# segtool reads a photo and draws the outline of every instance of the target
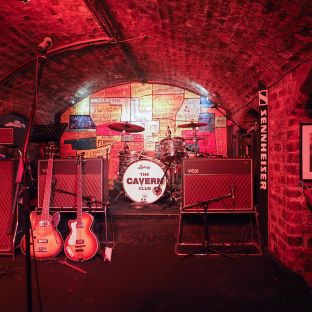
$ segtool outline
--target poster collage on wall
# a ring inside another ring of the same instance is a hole
[[[203,127],[196,128],[196,136],[198,140],[199,153],[205,157],[211,155],[227,156],[226,117],[219,110],[215,109],[210,101],[206,98],[180,88],[166,85],[154,84],[131,83],[104,89],[89,96],[69,108],[61,114],[60,122],[69,124],[68,130],[64,132],[60,142],[61,158],[67,158],[84,152],[86,158],[109,157],[109,180],[111,185],[116,177],[118,170],[120,153],[124,150],[126,144],[132,153],[143,154],[152,158],[157,158],[157,152],[160,142],[167,137],[169,126],[172,138],[178,138],[184,141],[188,158],[194,154],[194,140],[195,130],[191,128],[180,128],[179,125],[184,125],[192,122],[206,123]],[[117,122],[128,123],[142,127],[143,131],[138,133],[122,132],[112,130],[107,126]]]

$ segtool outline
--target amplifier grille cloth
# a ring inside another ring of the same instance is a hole
[[[8,224],[12,210],[13,199],[14,183],[14,173],[15,163],[10,160],[0,160],[0,175],[1,179],[0,186],[0,216],[1,214],[0,221],[0,252],[12,251],[12,237],[7,234]]]
[[[184,175],[184,185],[185,189],[184,196],[184,206],[194,204],[198,202],[205,201],[217,197],[226,195],[231,193],[231,186],[234,185],[234,201],[231,197],[210,203],[207,209],[240,209],[244,210],[252,209],[251,186],[250,175],[217,175]]]

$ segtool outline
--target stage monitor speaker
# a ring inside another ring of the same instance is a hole
[[[50,208],[54,210],[75,211],[77,204],[76,190],[77,184],[77,159],[54,159],[53,164],[53,172],[51,194]],[[85,159],[82,168],[82,196],[85,196],[95,200],[105,202],[109,200],[108,193],[108,164],[107,159],[97,158],[95,159]],[[48,160],[39,160],[38,165],[38,208],[41,209],[43,205],[43,200]],[[101,210],[101,205],[92,203],[92,210]],[[89,209],[88,202],[83,199],[83,209]]]
[[[207,159],[203,158],[190,158],[183,160],[182,165],[182,211],[185,206],[190,206],[197,203],[208,202],[208,210],[219,211],[246,211],[254,209],[253,198],[252,159],[218,158]],[[200,205],[193,207],[193,210],[199,209]],[[209,200],[220,198],[221,199],[209,202]],[[225,199],[221,197],[228,195]]]
[[[13,160],[0,160],[0,178],[1,176],[0,185],[0,221],[0,254],[13,254],[13,235],[8,234],[8,229],[11,218],[12,209],[14,193],[14,183],[16,171],[16,162]],[[17,218],[13,218],[14,220]]]

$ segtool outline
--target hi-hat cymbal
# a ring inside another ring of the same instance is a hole
[[[112,131],[113,130],[121,132],[129,132],[134,133],[141,132],[145,130],[143,127],[136,125],[125,122],[115,122],[117,123],[112,123],[108,125],[108,129],[109,127]]]
[[[176,126],[179,128],[193,128],[205,126],[207,125],[207,123],[191,122],[192,123],[183,124]]]

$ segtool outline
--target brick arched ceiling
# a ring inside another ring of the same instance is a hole
[[[39,44],[46,37],[50,37],[54,43],[48,50],[39,95],[38,109],[44,120],[44,112],[50,115],[62,110],[71,103],[105,87],[133,81],[156,82],[175,85],[203,95],[207,95],[220,104],[230,113],[234,113],[247,106],[257,94],[257,80],[262,80],[270,87],[297,66],[311,58],[312,33],[311,28],[312,4],[311,0],[178,0],[29,0],[8,0],[1,2],[0,21],[1,32],[0,49],[0,113],[4,113],[9,109],[7,103],[11,103],[18,111],[22,107],[29,110],[33,100],[36,51]]]

